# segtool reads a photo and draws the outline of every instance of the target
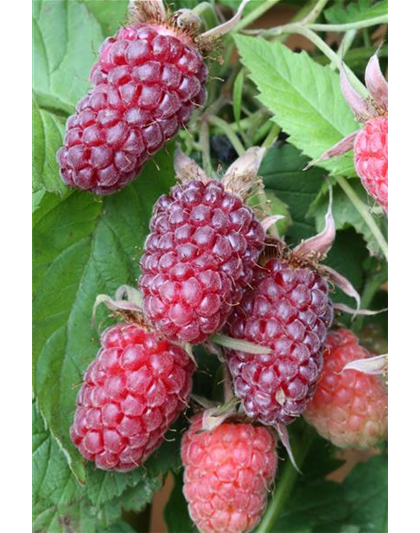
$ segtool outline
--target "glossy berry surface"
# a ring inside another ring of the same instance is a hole
[[[68,119],[63,147],[57,153],[62,179],[68,186],[91,191],[102,195],[115,192],[135,179],[147,159],[156,152],[187,123],[193,111],[202,105],[207,95],[204,86],[207,79],[207,69],[199,52],[193,48],[182,34],[177,34],[169,28],[144,24],[135,24],[119,29],[115,36],[107,39],[101,47],[98,61],[93,67],[91,74],[93,89],[78,103],[75,114]]]
[[[139,325],[117,324],[104,331],[101,337],[101,348],[96,358],[89,367],[78,395],[74,422],[71,429],[71,439],[85,458],[94,462],[98,468],[109,470],[125,471],[133,469],[143,463],[147,458],[162,442],[165,432],[185,408],[190,396],[194,366],[187,353],[181,348],[161,339],[154,333],[147,332]]]
[[[361,179],[364,186],[369,195],[388,212],[388,118],[381,116],[373,118],[366,123],[355,139],[354,149],[356,170]]]
[[[162,196],[156,204],[150,226],[150,234],[145,244],[145,250],[141,262],[142,275],[139,284],[144,296],[144,310],[153,326],[169,339],[194,343],[201,343],[222,327],[232,309],[241,300],[244,289],[250,281],[263,244],[264,230],[250,208],[244,205],[239,197],[225,190],[221,182],[211,181],[205,184],[198,180],[174,187],[169,195]]]
[[[322,366],[322,352],[328,329],[332,323],[333,309],[328,294],[328,284],[324,278],[309,268],[293,268],[285,261],[278,259],[272,259],[262,268],[256,269],[254,277],[240,305],[234,309],[227,326],[227,333],[234,338],[242,339],[271,348],[272,352],[265,355],[256,355],[230,350],[228,352],[228,364],[232,375],[235,395],[243,401],[243,406],[247,415],[269,425],[288,424],[301,415],[307,403],[313,396]]]
[[[190,429],[183,437],[181,451],[184,468],[184,494],[187,501],[191,517],[201,533],[242,533],[250,531],[257,525],[265,509],[268,491],[274,479],[277,466],[276,442],[271,431],[267,428],[244,424],[224,423],[211,431],[200,431],[202,418],[199,414],[194,420]]]
[[[308,405],[304,415],[305,419],[316,428],[319,434],[339,447],[366,448],[373,446],[386,438],[388,425],[387,394],[384,383],[378,376],[368,375],[355,370],[347,370],[341,373],[344,366],[350,362],[372,356],[369,351],[360,345],[356,336],[348,330],[340,330],[328,334],[324,356],[324,368],[314,398]]]

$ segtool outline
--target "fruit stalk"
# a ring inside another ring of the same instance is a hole
[[[388,261],[388,245],[385,239],[364,202],[362,202],[346,179],[341,176],[336,176],[335,179],[353,204],[364,220],[374,236],[387,261]]]
[[[294,467],[291,461],[287,461],[282,474],[276,485],[273,496],[261,521],[254,533],[270,533],[273,529],[277,518],[279,514],[283,509],[290,495],[299,474],[298,470]],[[296,463],[299,468],[301,467],[314,439],[314,432],[310,426],[306,426],[299,445],[294,447],[294,454]]]

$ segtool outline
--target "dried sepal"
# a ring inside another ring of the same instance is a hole
[[[198,180],[204,183],[208,183],[210,179],[206,174],[202,168],[192,159],[185,154],[178,148],[177,148],[175,152],[174,159],[174,167],[177,178],[181,183],[185,183],[192,180]]]
[[[266,347],[253,343],[244,340],[232,338],[223,334],[220,333],[211,335],[209,339],[212,343],[217,344],[226,348],[241,352],[260,355],[265,355],[270,354],[272,350],[270,348]]]
[[[358,292],[354,287],[349,280],[330,267],[323,265],[323,269],[329,280],[332,284],[340,288],[345,294],[354,299],[355,299],[357,307],[355,311],[355,315],[359,312],[360,306],[360,296]]]
[[[142,304],[142,294],[136,289],[127,285],[123,285],[117,289],[114,297],[103,294],[97,295],[92,311],[92,326],[93,326],[97,310],[99,305],[103,304],[117,316],[121,316],[129,321],[132,320],[140,323],[144,323]]]
[[[211,431],[219,426],[229,418],[237,414],[237,408],[240,402],[240,400],[236,398],[231,398],[229,401],[222,405],[221,405],[207,409],[203,412],[202,425],[202,431]]]
[[[189,9],[180,9],[173,13],[173,14],[170,18],[171,24],[186,34],[192,37],[198,35],[201,24],[201,20],[199,16],[193,11]]]
[[[283,215],[273,215],[265,217],[262,221],[261,219],[261,224],[264,230],[265,231],[266,231],[279,221],[285,219],[283,218],[287,218]]]
[[[131,17],[134,22],[142,23],[143,22],[152,22],[161,23],[167,20],[167,12],[163,0],[130,0],[128,8]]]
[[[373,116],[375,116],[375,110],[370,102],[356,91],[351,84],[346,72],[343,64],[340,70],[340,82],[342,91],[345,98],[351,109],[359,122],[364,122]]]
[[[244,10],[246,6],[250,0],[242,0],[241,4],[240,4],[236,13],[232,18],[225,22],[213,28],[202,34],[199,38],[200,41],[209,42],[216,40],[228,33],[238,24],[242,16]]]
[[[351,133],[332,147],[325,152],[317,159],[312,161],[303,169],[304,171],[309,169],[313,166],[319,163],[327,160],[333,157],[340,156],[352,150],[354,146],[354,142],[359,130]]]
[[[325,225],[323,231],[316,235],[302,242],[293,249],[293,256],[299,260],[303,260],[305,259],[318,261],[324,259],[331,248],[335,239],[336,233],[335,224],[332,212],[332,189],[330,184],[329,186],[329,203],[326,215],[325,216]]]
[[[286,426],[282,424],[278,424],[274,427],[277,433],[282,444],[286,450],[290,460],[295,469],[301,474],[302,473],[297,464],[291,447],[290,442],[288,430]]]
[[[227,170],[222,178],[222,182],[225,188],[244,199],[256,193],[257,190],[262,187],[262,183],[258,176],[258,172],[266,150],[261,147],[251,147],[242,154]]]
[[[362,359],[355,360],[349,363],[344,366],[341,373],[347,370],[353,370],[361,372],[370,375],[382,375],[386,376],[388,371],[388,354],[384,354],[376,356]]]
[[[342,303],[335,303],[333,306],[335,310],[343,312],[349,314],[353,315],[353,317],[360,316],[373,316],[381,313],[387,311],[387,309],[375,310],[359,309],[355,309]]]
[[[381,110],[385,113],[388,109],[388,84],[381,71],[377,51],[370,59],[367,66],[365,74],[365,80],[366,86],[373,99],[379,108],[379,113]]]

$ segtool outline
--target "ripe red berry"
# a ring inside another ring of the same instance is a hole
[[[274,479],[277,466],[276,443],[274,436],[268,428],[242,423],[237,424],[226,422],[211,431],[201,431],[202,417],[196,416],[188,432],[183,437],[181,451],[184,468],[184,494],[187,501],[191,517],[201,533],[242,533],[250,531],[257,525],[265,509],[268,491]]]
[[[135,179],[147,159],[157,151],[187,123],[193,111],[202,105],[206,96],[205,85],[208,73],[201,54],[195,49],[189,36],[167,24],[153,24],[137,23],[119,29],[114,37],[108,38],[101,47],[98,62],[92,67],[91,78],[93,89],[77,105],[76,113],[68,119],[64,145],[56,154],[63,181],[71,187],[88,190],[98,194],[108,194],[117,191]]]
[[[356,171],[360,177],[363,184],[370,196],[383,207],[385,211],[388,211],[388,119],[385,115],[370,119],[364,126],[357,135],[354,144],[354,154]]]
[[[330,332],[327,338],[324,356],[324,368],[314,398],[308,405],[304,415],[305,419],[316,428],[319,434],[337,446],[342,447],[365,448],[373,446],[382,440],[386,438],[388,425],[387,414],[387,394],[385,386],[380,377],[366,374],[355,370],[346,370],[342,372],[344,366],[353,361],[370,357],[370,352],[360,345],[357,338],[352,332],[343,329],[335,332]]]
[[[101,469],[123,471],[131,470],[142,464],[153,451],[160,445],[167,430],[186,406],[190,396],[194,366],[188,355],[182,348],[178,347],[137,325],[120,323],[109,328],[101,335],[101,348],[96,358],[89,367],[84,377],[84,381],[78,395],[76,412],[71,431],[71,439],[87,460],[95,461],[96,466]]]
[[[227,351],[229,368],[232,375],[235,395],[242,399],[245,412],[265,424],[273,425],[290,423],[303,412],[307,403],[313,395],[322,365],[322,352],[325,339],[333,317],[333,307],[328,295],[328,285],[325,279],[309,267],[294,267],[285,260],[279,259],[270,259],[264,267],[257,268],[253,279],[239,306],[235,307],[226,328],[229,335],[235,338],[242,339],[271,348],[272,352],[265,355],[257,355],[231,350]]]
[[[244,289],[251,280],[253,268],[257,261],[263,245],[264,230],[251,209],[245,205],[239,197],[226,190],[222,183],[212,180],[207,183],[196,180],[173,187],[170,194],[162,196],[156,204],[150,226],[151,232],[145,244],[145,251],[141,261],[142,275],[139,281],[144,297],[144,311],[155,328],[171,340],[201,343],[223,326],[233,307],[241,300]]]

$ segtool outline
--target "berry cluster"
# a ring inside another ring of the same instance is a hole
[[[335,229],[330,206],[324,231],[290,250],[280,239],[267,238],[265,231],[273,217],[261,220],[245,202],[258,185],[257,174],[264,150],[251,147],[231,166],[219,181],[209,177],[196,163],[178,151],[174,161],[179,183],[156,202],[140,265],[139,292],[124,285],[114,298],[99,296],[123,320],[102,332],[99,353],[86,371],[78,399],[70,437],[83,456],[105,470],[128,471],[139,466],[160,446],[166,432],[189,404],[195,367],[191,344],[206,343],[211,349],[223,337],[227,348],[222,354],[226,380],[225,395],[237,398],[224,404],[218,419],[216,406],[194,416],[180,446],[184,470],[184,492],[192,519],[201,533],[244,533],[255,529],[263,513],[277,469],[276,432],[289,451],[286,426],[302,415],[323,436],[340,447],[369,447],[387,437],[387,397],[383,382],[377,377],[345,367],[371,356],[348,330],[331,331],[334,310],[329,294],[330,280],[352,296],[356,290],[338,272],[320,264],[333,244]],[[174,20],[195,21],[184,11],[177,17],[167,18],[159,1],[135,3],[153,11],[153,17],[130,24],[105,41],[91,75],[92,91],[80,101],[75,114],[68,121],[64,145],[58,153],[62,177],[68,185],[104,195],[116,191],[134,179],[149,156],[161,148],[203,103],[208,72],[191,32],[174,26]],[[353,135],[356,167],[369,193],[387,209],[387,103],[383,98],[384,81],[379,91],[368,81],[379,76],[376,62],[368,68],[367,83],[380,104],[359,133]],[[327,156],[339,154],[334,148]]]
[[[144,295],[144,311],[155,327],[167,337],[180,342],[187,341],[194,344],[202,342],[223,327],[232,308],[241,301],[245,287],[250,283],[253,271],[263,246],[264,230],[252,211],[239,197],[227,191],[221,183],[213,180],[206,183],[195,180],[183,185],[176,185],[168,196],[162,196],[155,206],[141,264],[143,274],[140,280],[140,287]]]
[[[351,332],[347,330],[339,330],[328,335],[324,355],[324,369],[313,400],[309,404],[304,415],[306,420],[315,427],[322,436],[340,447],[367,448],[375,445],[386,437],[388,424],[387,401],[387,393],[383,381],[376,376],[369,375],[353,370],[342,370],[346,365],[354,361],[371,357],[370,352],[360,345],[357,337]]]
[[[247,340],[271,348],[271,352],[264,355],[254,355],[232,350],[228,352],[228,363],[233,379],[236,396],[243,400],[243,406],[247,414],[265,424],[275,425],[279,423],[288,424],[302,414],[308,401],[313,396],[322,366],[322,351],[328,328],[331,326],[333,315],[332,304],[328,296],[328,285],[324,278],[309,268],[293,268],[284,260],[272,259],[262,268],[256,269],[251,285],[253,290],[248,290],[240,305],[234,309],[227,329],[232,337]]]
[[[63,181],[71,187],[87,190],[103,195],[116,192],[135,179],[147,159],[156,152],[188,122],[194,110],[202,106],[206,97],[205,85],[208,71],[201,55],[193,46],[190,37],[163,25],[133,24],[117,31],[116,35],[106,40],[100,49],[98,62],[94,65],[91,74],[93,89],[77,105],[76,113],[68,119],[64,144],[57,155]]]
[[[241,423],[224,423],[211,432],[202,432],[202,417],[198,416],[193,420],[190,428],[183,438],[181,448],[182,460],[185,468],[184,479],[184,495],[188,502],[191,517],[202,533],[224,532],[239,533],[252,530],[258,523],[266,505],[268,489],[273,482],[277,466],[276,443],[272,433],[267,428]]]
[[[87,459],[94,461],[98,468],[125,471],[138,467],[162,442],[165,432],[185,408],[190,397],[194,364],[186,352],[181,348],[135,324],[127,324],[119,323],[104,331],[101,337],[101,348],[96,358],[89,367],[84,377],[84,381],[78,395],[75,417],[71,432],[73,442]]]

